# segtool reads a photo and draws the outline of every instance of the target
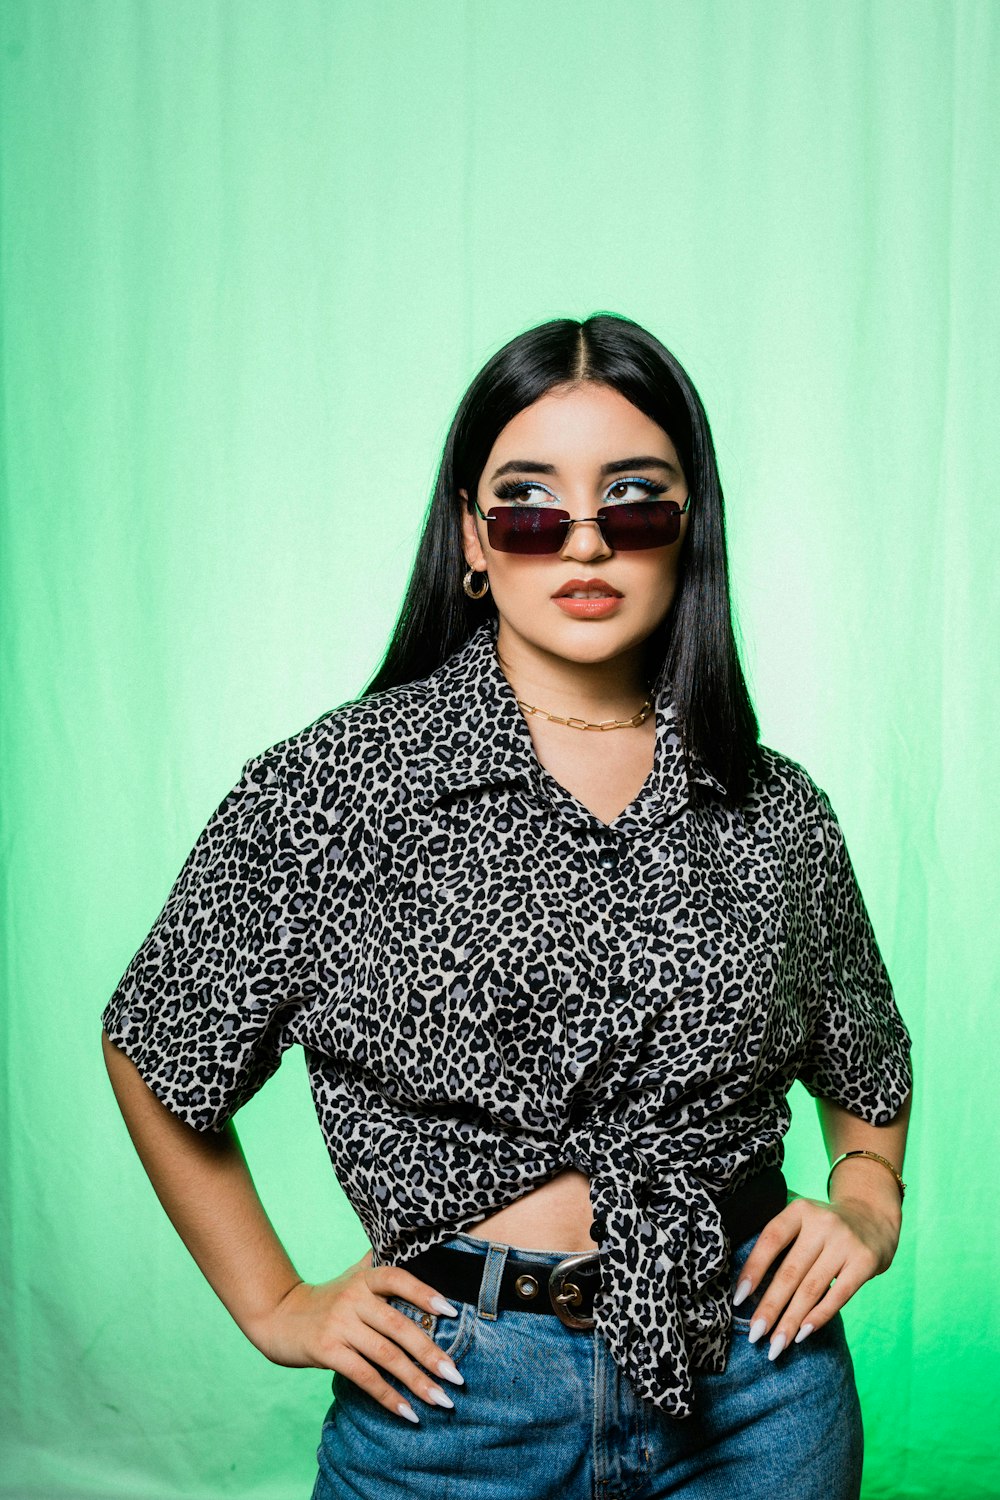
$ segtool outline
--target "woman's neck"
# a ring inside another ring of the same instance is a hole
[[[496,645],[499,663],[516,697],[553,714],[596,722],[629,718],[637,712],[650,693],[644,667],[644,651],[641,643],[609,659],[593,662],[573,661],[541,648],[508,628],[500,621]]]

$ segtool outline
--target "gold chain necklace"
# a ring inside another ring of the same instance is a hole
[[[539,714],[555,722],[579,729],[608,730],[627,727],[638,727],[649,715],[652,710],[652,701],[647,697],[639,711],[627,720],[611,720],[599,722],[592,722],[573,717],[567,718],[554,715],[540,708],[529,705],[522,700],[516,699],[519,706],[528,714]]]

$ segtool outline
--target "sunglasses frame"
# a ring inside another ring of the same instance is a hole
[[[678,519],[689,509],[692,498],[690,491],[683,505],[669,500],[665,502],[659,496],[657,500],[650,500],[635,502],[623,502],[618,504],[599,507],[596,516],[583,518],[559,517],[559,523],[567,528],[561,544],[547,553],[526,553],[520,555],[534,555],[538,556],[557,555],[561,552],[573,526],[577,524],[588,523],[599,524],[605,544],[614,550],[653,550],[652,548],[640,549],[621,548],[615,549],[608,540],[603,528],[603,520],[610,513],[622,508],[622,504],[627,503],[646,505],[657,503],[678,504]],[[488,523],[497,518],[483,513],[476,496],[474,503],[476,511],[482,519]],[[527,510],[541,510],[547,508],[530,506],[516,507],[505,503],[504,509],[520,508]],[[679,538],[679,534],[673,541],[660,544],[666,546],[674,545]]]

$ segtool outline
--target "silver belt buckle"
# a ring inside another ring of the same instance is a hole
[[[599,1260],[599,1251],[575,1254],[565,1258],[552,1267],[548,1283],[550,1301],[556,1314],[566,1326],[578,1329],[589,1329],[597,1325],[594,1316],[587,1317],[578,1315],[573,1309],[579,1306],[583,1299],[581,1289],[572,1279],[572,1273],[580,1267]]]

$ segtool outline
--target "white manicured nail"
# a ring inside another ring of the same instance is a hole
[[[431,1304],[434,1311],[440,1314],[453,1317],[458,1317],[458,1310],[441,1297],[436,1295],[431,1300]]]
[[[419,1423],[419,1418],[409,1403],[404,1400],[397,1404],[397,1409],[400,1414],[415,1423]]]
[[[432,1387],[429,1395],[432,1402],[444,1407],[453,1408],[455,1404],[451,1398],[443,1391],[436,1387]]]
[[[786,1338],[784,1334],[780,1333],[773,1338],[770,1344],[768,1356],[769,1360],[774,1361],[782,1351],[786,1344]]]
[[[804,1323],[795,1337],[794,1343],[800,1343],[813,1331],[814,1326],[808,1323]]]
[[[760,1317],[754,1321],[749,1332],[748,1338],[750,1343],[756,1343],[766,1330],[767,1324],[766,1319]]]
[[[438,1369],[440,1374],[453,1383],[460,1385],[465,1385],[464,1377],[449,1360],[445,1359],[438,1362]]]
[[[733,1298],[733,1306],[737,1308],[746,1298],[752,1289],[752,1282],[748,1279],[744,1279],[740,1281]]]

